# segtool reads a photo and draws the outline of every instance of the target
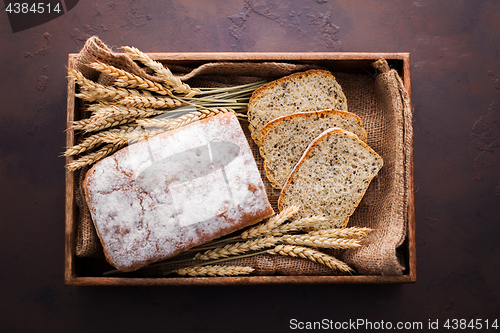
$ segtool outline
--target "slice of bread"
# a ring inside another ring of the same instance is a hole
[[[367,139],[367,135],[360,118],[356,115],[347,111],[331,110],[323,110],[310,112],[296,113],[279,117],[266,124],[262,130],[261,135],[261,140],[260,153],[264,160],[264,165],[267,177],[273,187],[281,189],[285,183],[293,168],[297,163],[310,143],[317,137],[327,129],[336,127],[341,128],[354,133],[365,143]]]
[[[290,175],[285,184],[278,201],[278,209],[282,210],[291,205],[300,205],[302,210],[297,214],[298,218],[320,215],[332,218],[332,227],[346,227],[349,218],[353,213],[360,202],[372,180],[383,166],[383,160],[376,152],[363,142],[354,133],[338,128],[333,128],[325,131],[311,143]]]
[[[253,139],[259,147],[260,146],[261,130],[267,123],[276,118],[285,115],[299,112],[314,111],[328,109],[335,109],[347,111],[347,101],[341,87],[337,82],[335,78],[330,72],[323,70],[310,70],[304,72],[296,73],[271,82],[254,91],[249,101],[248,110],[249,129]]]

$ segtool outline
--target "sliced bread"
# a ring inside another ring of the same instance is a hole
[[[329,72],[324,70],[310,70],[304,72],[296,73],[271,82],[254,91],[248,103],[248,111],[249,129],[253,139],[259,147],[260,146],[261,132],[262,128],[269,122],[278,117],[292,113],[330,109],[347,110],[347,105],[346,98],[340,86],[333,75]]]
[[[353,213],[360,202],[372,180],[383,166],[383,160],[376,152],[363,142],[354,133],[338,128],[333,128],[325,131],[310,144],[286,181],[278,201],[278,208],[282,210],[291,205],[300,205],[301,207],[298,217],[309,217],[319,215],[332,218],[331,227],[345,227],[349,218]]]
[[[266,124],[263,128],[261,134],[261,140],[260,153],[264,160],[264,165],[267,177],[273,187],[281,189],[292,170],[299,160],[310,143],[317,137],[327,129],[336,127],[341,128],[354,133],[365,143],[367,139],[367,135],[360,118],[356,115],[346,111],[330,110],[296,113],[279,117]]]

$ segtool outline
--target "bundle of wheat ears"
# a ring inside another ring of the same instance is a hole
[[[74,69],[69,69],[69,75],[78,86],[80,92],[74,96],[86,102],[86,110],[91,116],[73,122],[72,129],[84,135],[82,141],[64,151],[64,156],[75,156],[75,160],[67,164],[67,170],[72,171],[97,162],[129,144],[140,141],[165,131],[171,130],[201,119],[225,112],[233,112],[241,119],[246,119],[246,109],[251,93],[266,82],[259,82],[225,88],[192,88],[172,74],[167,67],[135,48],[124,46],[125,54],[153,71],[159,82],[154,82],[108,64],[98,62],[90,63],[90,67],[113,79],[112,85],[102,85],[87,78],[80,72]]]
[[[165,262],[156,263],[145,268],[188,263],[187,266],[162,273],[166,275],[173,274],[195,276],[218,276],[241,275],[252,273],[255,269],[247,266],[221,266],[216,264],[237,259],[241,259],[263,254],[267,254],[297,257],[313,261],[326,266],[339,273],[354,273],[353,269],[340,260],[321,251],[321,249],[348,249],[362,246],[363,241],[372,229],[363,227],[335,228],[330,226],[329,219],[322,216],[316,216],[308,218],[294,219],[299,211],[300,206],[290,206],[271,218],[232,237],[227,237],[209,242],[193,248],[181,254],[183,256],[192,253],[187,259],[176,260],[172,258]],[[118,270],[113,270],[104,273],[104,275],[110,275],[122,273]],[[192,266],[188,264],[195,261],[199,262]]]

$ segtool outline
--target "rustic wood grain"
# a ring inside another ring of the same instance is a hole
[[[74,172],[66,170],[65,177],[65,254],[65,269],[64,280],[66,284],[71,284],[72,279],[75,277],[75,265],[74,261],[75,257],[76,218],[76,205],[74,193],[75,193],[75,181]],[[73,146],[75,142],[74,132],[71,125],[74,120],[75,112],[75,84],[74,80],[68,77],[67,109],[66,132],[66,148]],[[68,69],[74,68],[76,61],[76,54],[70,54],[68,58]],[[73,161],[73,156],[66,156],[66,164]]]

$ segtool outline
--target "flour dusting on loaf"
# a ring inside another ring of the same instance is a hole
[[[192,247],[258,222],[272,215],[273,211],[269,203],[259,171],[238,120],[232,112],[201,120],[173,131],[169,131],[123,149],[98,163],[88,172],[83,184],[94,224],[104,249],[108,262],[122,271],[132,271],[157,261],[171,257]]]

